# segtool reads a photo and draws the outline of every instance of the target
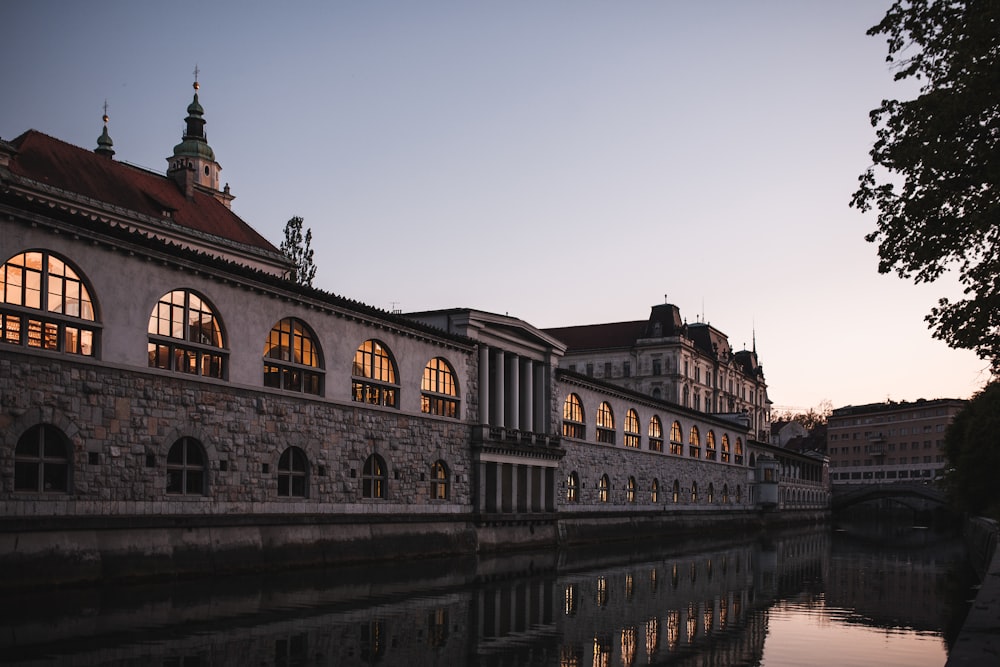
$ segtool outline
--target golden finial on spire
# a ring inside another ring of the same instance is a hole
[[[103,117],[103,121],[105,125],[106,126],[109,121],[108,109],[108,105],[107,98],[104,102],[103,109],[104,112]]]
[[[197,63],[193,73],[195,78],[193,85],[194,90],[196,91],[200,88],[198,80],[199,73],[200,71]]]

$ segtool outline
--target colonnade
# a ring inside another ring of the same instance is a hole
[[[550,369],[546,364],[518,354],[482,344],[479,349],[479,390],[480,422],[488,426],[526,432],[549,433],[548,407],[549,403]]]

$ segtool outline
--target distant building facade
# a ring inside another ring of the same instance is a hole
[[[929,482],[942,477],[946,464],[944,437],[947,427],[968,402],[960,399],[922,400],[912,402],[892,402],[843,407],[833,410],[827,424],[827,452],[830,462],[831,483],[836,484],[851,484],[920,481]]]
[[[755,350],[734,351],[724,333],[707,323],[688,324],[682,320],[678,306],[671,304],[654,305],[647,320],[551,328],[545,332],[566,343],[566,352],[561,361],[561,366],[571,371],[593,377],[704,413],[745,416],[754,439],[764,442],[770,442],[770,402],[763,370]]]

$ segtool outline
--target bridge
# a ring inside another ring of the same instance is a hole
[[[930,484],[897,482],[891,483],[852,485],[832,485],[832,510],[836,512],[861,503],[883,499],[890,499],[913,509],[924,509],[913,504],[915,500],[921,505],[929,504],[944,507],[948,501],[943,491]]]

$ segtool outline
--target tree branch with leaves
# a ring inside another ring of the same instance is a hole
[[[312,235],[311,228],[307,228],[303,236],[303,218],[295,215],[285,225],[284,232],[285,238],[280,247],[281,252],[295,265],[289,278],[297,284],[311,287],[315,276],[316,268],[313,262],[313,251],[311,247]]]
[[[870,154],[872,165],[862,174],[850,205],[864,212],[877,209],[877,229],[866,236],[868,242],[878,243],[879,273],[893,272],[916,283],[932,282],[955,268],[965,297],[954,301],[942,297],[926,318],[935,336],[953,347],[969,349],[990,362],[994,374],[1000,373],[1000,4],[993,0],[895,0],[880,23],[869,30],[868,35],[886,35],[888,47],[887,61],[896,68],[895,81],[912,79],[920,82],[919,94],[912,100],[886,100],[869,115],[877,137]]]

